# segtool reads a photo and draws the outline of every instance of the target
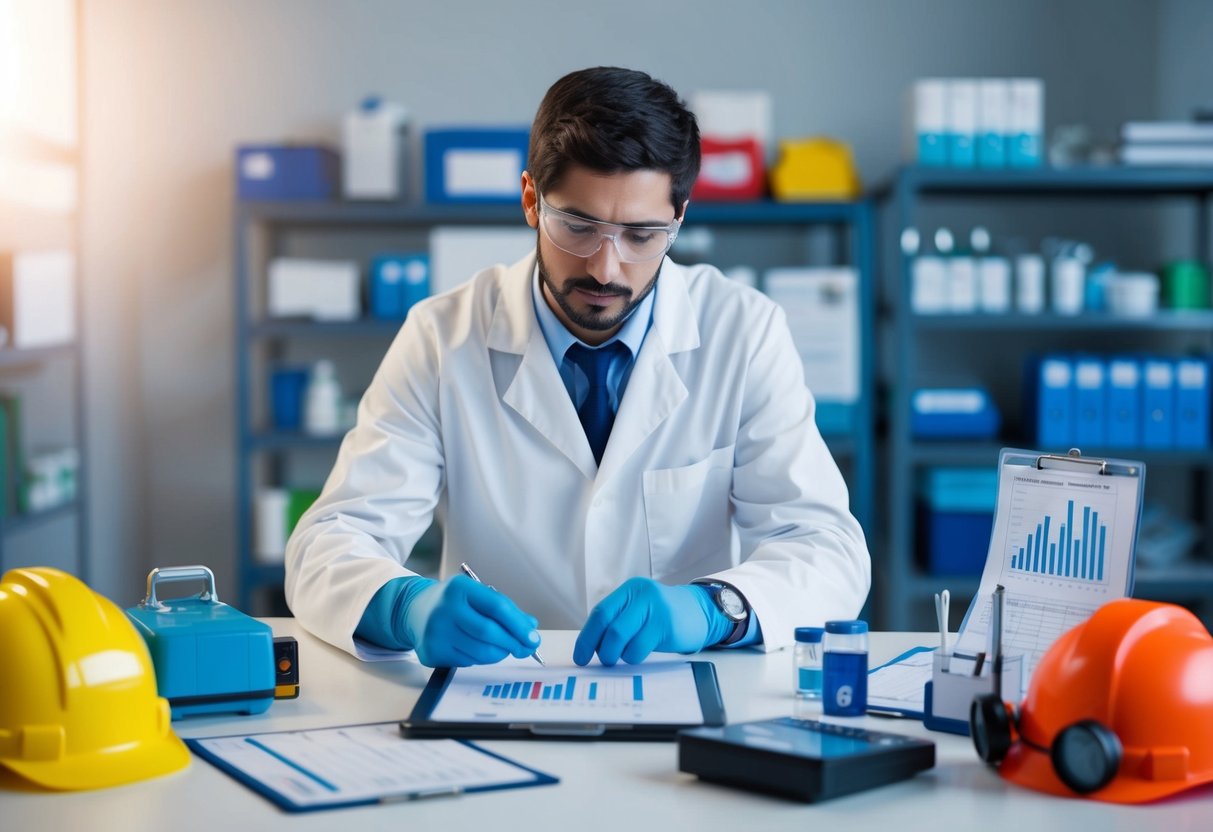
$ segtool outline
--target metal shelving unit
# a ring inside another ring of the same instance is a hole
[[[236,307],[236,400],[237,472],[236,495],[239,607],[253,613],[265,610],[262,594],[282,587],[283,566],[259,563],[253,556],[253,497],[259,470],[271,481],[282,475],[288,456],[302,452],[335,456],[340,438],[317,438],[300,433],[269,430],[255,415],[265,391],[253,388],[256,371],[292,341],[388,344],[400,325],[396,322],[369,320],[346,323],[321,323],[263,318],[261,299],[266,262],[284,249],[286,237],[367,233],[379,240],[396,233],[416,235],[442,225],[520,226],[522,219],[517,205],[409,205],[332,202],[291,203],[237,203],[234,220],[234,268]],[[869,199],[850,202],[795,203],[695,203],[689,212],[687,227],[768,228],[794,233],[824,227],[832,232],[840,260],[855,267],[859,276],[861,367],[860,398],[855,407],[852,430],[825,438],[848,478],[854,512],[871,538],[874,519],[874,357],[874,211]]]
[[[1177,337],[1197,340],[1206,352],[1213,352],[1213,311],[1161,311],[1148,319],[1093,313],[1075,316],[1006,314],[925,315],[913,313],[910,300],[910,261],[900,256],[900,264],[886,273],[898,284],[888,287],[895,350],[889,418],[889,470],[887,494],[890,526],[888,569],[877,586],[884,627],[908,630],[926,612],[930,594],[946,586],[957,596],[971,595],[978,589],[977,577],[929,575],[916,559],[915,489],[918,472],[931,465],[994,467],[1002,446],[1034,447],[1023,431],[1005,432],[998,443],[919,441],[910,434],[911,398],[921,376],[920,356],[926,343],[974,343],[962,340],[993,331],[999,338],[999,350],[1026,355],[1027,350],[1014,344],[1021,338],[1062,338],[1117,347],[1119,338],[1131,337],[1135,342],[1164,343]],[[908,167],[899,172],[889,191],[898,231],[915,225],[921,203],[936,198],[967,201],[1026,201],[1030,199],[1072,203],[1095,200],[1139,201],[1160,197],[1187,199],[1193,213],[1195,250],[1207,263],[1211,253],[1210,203],[1213,198],[1213,169],[1116,167],[991,171],[973,171]],[[1135,595],[1189,603],[1213,600],[1213,487],[1213,451],[1082,448],[1084,454],[1139,457],[1152,469],[1173,469],[1190,478],[1204,532],[1204,562],[1137,570]],[[1147,476],[1147,499],[1156,478]]]
[[[21,389],[30,380],[40,387],[48,380],[50,388],[22,401],[22,416],[26,423],[42,422],[39,416],[54,408],[56,419],[65,411],[69,414],[66,435],[40,436],[41,440],[74,445],[78,455],[74,498],[53,507],[22,513],[0,514],[0,573],[20,565],[49,565],[68,570],[87,583],[91,580],[88,547],[88,460],[85,391],[79,207],[81,200],[78,193],[74,205],[49,211],[33,202],[0,200],[0,251],[70,250],[75,259],[73,320],[75,337],[71,342],[36,348],[0,347],[0,390]],[[38,95],[49,92],[45,110],[52,113],[60,103],[75,111],[75,125],[84,124],[81,96],[83,64],[79,53],[81,4],[71,3],[65,16],[54,16],[57,39],[51,47],[40,50],[38,59],[29,63],[29,44],[20,44],[12,67],[30,73],[24,82]],[[17,167],[31,163],[72,173],[77,190],[81,187],[82,137],[77,127],[72,142],[63,134],[0,119],[0,162]],[[71,73],[70,80],[60,76],[63,86],[42,89],[37,73],[42,61]],[[0,471],[12,484],[23,478],[7,470]],[[17,448],[22,457],[30,447]],[[25,429],[24,441],[35,430]]]

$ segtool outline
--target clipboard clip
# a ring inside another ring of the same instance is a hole
[[[1083,458],[1079,449],[1071,448],[1066,455],[1056,454],[1042,454],[1036,458],[1036,470],[1042,470],[1048,467],[1045,463],[1055,463],[1054,467],[1066,468],[1067,467],[1080,468],[1084,466],[1090,466],[1096,468],[1098,474],[1105,475],[1109,473],[1106,460],[1094,458]]]

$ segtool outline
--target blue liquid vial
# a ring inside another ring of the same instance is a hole
[[[794,663],[793,674],[793,691],[799,699],[820,700],[822,696],[823,658],[823,645],[824,629],[819,627],[798,627],[795,631]]]
[[[824,714],[840,716],[859,716],[866,713],[868,657],[868,634],[866,621],[831,621],[826,624],[824,641],[822,702]]]

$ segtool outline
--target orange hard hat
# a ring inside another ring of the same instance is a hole
[[[1113,803],[1140,803],[1159,799],[1213,780],[1213,638],[1193,613],[1174,605],[1123,598],[1103,605],[1089,619],[1061,636],[1045,653],[1032,675],[1028,693],[1017,715],[1011,715],[996,696],[979,697],[972,706],[971,729],[980,756],[998,765],[999,773],[1008,780],[1040,791],[1065,796],[1083,795]]]

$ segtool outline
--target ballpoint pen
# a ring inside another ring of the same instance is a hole
[[[495,588],[483,582],[466,562],[462,562],[459,568],[462,573],[475,582],[487,586],[490,590]],[[546,668],[546,664],[537,650],[532,653],[532,657],[542,666]]]
[[[940,645],[941,669],[946,673],[950,667],[950,656],[948,643],[949,629],[950,591],[946,589],[941,592],[935,594],[935,605],[940,635]]]
[[[992,605],[992,656],[993,692],[1001,698],[1003,654],[1002,647],[1005,607],[1005,587],[999,583],[994,591]]]

